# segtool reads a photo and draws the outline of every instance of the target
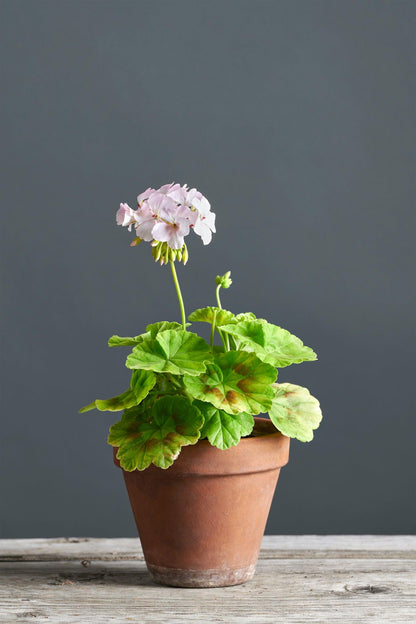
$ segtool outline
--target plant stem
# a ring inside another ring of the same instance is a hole
[[[230,351],[229,339],[227,334],[218,330],[221,339],[224,346],[225,351]],[[222,309],[219,292],[220,292],[221,286],[222,285],[218,285],[216,289],[216,298],[219,310],[220,309]]]
[[[173,260],[170,260],[170,264],[173,278],[175,285],[178,298],[181,312],[181,314],[183,330],[186,331],[186,318],[184,304],[179,283],[176,271]]]
[[[217,311],[215,310],[213,319],[211,327],[211,331],[210,342],[211,351],[213,351],[214,337],[216,325],[216,321]]]
[[[226,342],[224,338],[225,334],[218,329],[217,330],[219,334],[224,348],[224,352],[226,352],[230,350],[229,347]]]
[[[221,308],[222,310],[222,306],[221,304],[219,292],[221,288],[221,285],[218,285],[216,289],[216,296],[217,304],[220,310]]]

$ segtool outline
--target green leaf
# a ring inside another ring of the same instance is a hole
[[[145,338],[149,337],[145,334],[143,334],[133,337],[121,337],[117,335],[111,336],[108,341],[108,347],[123,346],[134,346],[142,342]]]
[[[183,397],[165,396],[156,401],[151,408],[150,417],[141,410],[130,410],[124,413],[122,419],[111,427],[108,439],[109,444],[120,447],[116,455],[125,471],[144,470],[152,463],[161,468],[168,468],[178,456],[182,446],[195,444],[200,436],[200,429],[203,423],[203,417],[198,408],[191,404],[189,400]]]
[[[206,372],[197,377],[184,376],[185,387],[194,398],[212,403],[214,406],[231,414],[238,414],[244,411],[254,414],[266,411],[271,407],[271,403],[275,393],[271,385],[276,379],[276,370],[271,365],[264,363],[253,353],[242,351],[232,351],[216,355],[212,364],[207,364]]]
[[[232,312],[216,307],[211,306],[204,308],[198,309],[193,312],[189,315],[189,320],[193,322],[206,322],[212,324],[214,317],[216,311],[216,320],[216,324],[220,325],[232,322],[234,318],[234,314]]]
[[[152,371],[142,370],[134,370],[132,373],[130,387],[134,394],[136,398],[136,404],[139,404],[148,394],[156,384],[156,375]]]
[[[193,333],[181,330],[165,330],[159,332],[154,339],[149,338],[136,346],[126,360],[126,367],[150,370],[157,372],[167,372],[176,375],[187,373],[191,375],[198,375],[206,369],[205,362],[213,358],[208,345],[202,338]]]
[[[319,426],[322,418],[319,401],[309,394],[308,389],[288,383],[274,384],[276,391],[269,414],[270,418],[278,430],[283,434],[289,437],[298,439],[303,442],[310,442],[313,438],[313,430]]]
[[[182,330],[183,328],[182,324],[176,322],[160,321],[162,322],[157,322],[147,326],[146,331],[150,336],[151,338],[155,338],[158,333],[162,331],[170,329],[175,330]],[[187,322],[186,326],[190,326],[191,324]]]
[[[119,395],[106,400],[102,400],[98,399],[94,401],[90,404],[80,409],[78,413],[83,413],[91,410],[95,408],[101,411],[120,411],[131,407],[137,404],[136,396],[131,389],[130,389]]]
[[[262,319],[243,321],[237,324],[227,324],[220,327],[220,330],[230,334],[238,340],[245,350],[255,352],[258,357],[263,361],[279,368],[285,367],[291,364],[298,363],[305,361],[312,361],[317,359],[316,353],[310,348],[304,345],[301,340],[286,330],[270,323]]]
[[[194,405],[196,405],[204,417],[204,424],[201,430],[201,438],[207,438],[212,445],[222,450],[227,449],[238,444],[242,436],[246,436],[250,434],[254,426],[254,417],[244,411],[235,415],[229,414],[223,410],[216,408],[212,404],[200,401],[194,401]]]
[[[156,376],[152,371],[136,370],[132,373],[130,389],[119,395],[106,400],[97,399],[90,404],[82,408],[79,412],[82,413],[89,411],[95,408],[101,411],[119,411],[135,406],[143,400],[156,383]]]
[[[247,313],[241,313],[235,316],[235,317],[234,321],[238,323],[239,322],[243,321],[256,320],[256,318],[255,314],[250,312],[245,312]]]

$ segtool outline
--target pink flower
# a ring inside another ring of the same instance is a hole
[[[184,244],[184,236],[189,234],[191,219],[190,209],[185,206],[177,206],[171,198],[166,197],[166,202],[160,207],[159,214],[160,220],[153,229],[153,235],[156,241],[166,242],[171,249],[181,249]]]
[[[148,189],[139,195],[138,195],[137,199],[137,203],[139,207],[143,204],[143,202],[149,198],[152,194],[156,192],[154,188],[149,187]]]
[[[212,233],[216,231],[215,226],[215,213],[210,212],[210,204],[207,199],[203,196],[199,198],[195,196],[193,199],[192,206],[197,212],[197,217],[193,227],[195,233],[199,235],[205,245],[209,244],[212,239]]]
[[[153,240],[153,236],[152,232],[156,221],[154,214],[152,210],[147,204],[147,201],[142,207],[138,209],[136,216],[136,222],[135,227],[137,236],[143,240],[149,242]]]
[[[200,200],[203,198],[202,192],[201,194],[196,188],[193,188],[189,190],[188,189],[186,199],[184,203],[188,206],[193,206],[193,202],[195,198],[196,198]]]
[[[129,231],[131,231],[131,225],[135,222],[136,214],[126,203],[121,203],[119,209],[116,214],[116,221],[118,225],[124,226],[128,226]]]
[[[172,182],[172,183],[161,186],[156,192],[159,193],[170,196],[171,193],[173,193],[179,189],[180,189],[180,184]]]
[[[177,204],[182,205],[186,205],[187,190],[188,192],[187,185],[180,186],[179,184],[175,184],[167,191],[167,196],[174,200]]]
[[[153,230],[159,218],[160,209],[165,203],[167,199],[165,195],[161,194],[154,190],[149,196],[147,200],[143,200],[141,207],[137,211],[136,221],[137,225],[135,226],[137,234],[137,236],[148,242],[154,240]]]
[[[195,188],[189,189],[188,184],[181,185],[173,182],[156,189],[150,187],[137,196],[138,209],[134,211],[127,204],[121,203],[116,216],[117,224],[128,227],[130,231],[133,224],[136,231],[137,238],[146,241],[166,242],[173,249],[181,249],[184,244],[184,237],[188,235],[191,227],[202,239],[205,245],[211,241],[213,232],[215,232],[215,214],[211,212],[208,200]]]

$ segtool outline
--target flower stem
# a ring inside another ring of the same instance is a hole
[[[170,264],[173,278],[179,302],[181,313],[182,322],[183,330],[186,331],[186,318],[184,304],[179,283],[176,271],[173,260],[170,260]]]
[[[214,337],[216,325],[216,321],[217,311],[215,310],[213,319],[211,327],[211,331],[210,342],[211,351],[213,351]]]
[[[222,310],[222,306],[221,304],[219,292],[221,288],[221,285],[218,285],[216,289],[216,296],[217,304],[220,310],[221,308]]]
[[[230,351],[229,339],[227,334],[223,332],[221,332],[218,328],[218,332],[223,343],[225,351]],[[219,310],[220,309],[222,309],[219,292],[221,288],[221,285],[218,285],[216,289],[216,298]]]

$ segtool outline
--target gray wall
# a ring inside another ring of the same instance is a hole
[[[218,232],[208,248],[193,237],[190,263],[179,271],[188,310],[214,303],[213,277],[231,268],[235,283],[223,296],[225,306],[235,311],[250,310],[294,332],[318,351],[319,361],[283,370],[280,379],[307,386],[320,398],[325,418],[312,444],[293,442],[290,463],[283,469],[267,530],[271,533],[414,533],[416,500],[410,489],[414,485],[415,405],[414,392],[415,352],[415,47],[416,3],[412,1],[235,1],[15,1],[2,2],[1,40],[5,65],[2,94],[3,164],[1,171],[4,338],[3,371],[1,537],[80,535],[125,536],[136,534],[120,473],[113,465],[106,437],[113,415],[95,412],[79,415],[78,408],[96,397],[117,394],[128,381],[123,352],[106,347],[108,335],[140,333],[150,321],[178,318],[178,307],[168,268],[154,264],[147,247],[129,248],[130,234],[115,225],[115,212],[121,200],[134,205],[135,195],[147,187],[175,180],[196,186],[209,197],[217,216]]]

